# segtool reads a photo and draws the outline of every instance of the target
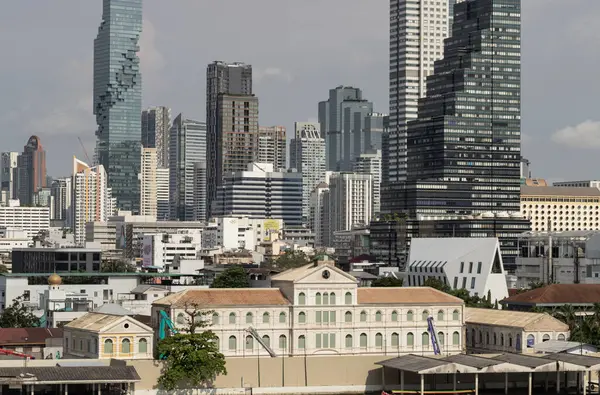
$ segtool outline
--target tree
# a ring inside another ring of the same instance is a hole
[[[23,299],[23,295],[14,299],[11,305],[5,308],[0,318],[0,328],[26,328],[39,326],[39,318],[32,313],[32,309],[22,303]]]
[[[491,292],[488,291],[487,297],[471,296],[468,290],[464,289],[459,289],[453,290],[448,285],[441,281],[435,278],[431,277],[426,279],[423,285],[431,287],[459,298],[463,300],[466,307],[487,308],[494,308],[495,305],[497,309],[497,300],[492,304],[491,297]]]
[[[0,264],[0,273],[8,273],[8,269],[4,264]]]
[[[172,391],[177,388],[196,388],[209,386],[218,374],[227,374],[224,355],[219,352],[218,337],[209,329],[196,334],[197,329],[209,327],[209,322],[205,317],[213,312],[207,311],[201,311],[196,304],[185,305],[185,311],[188,316],[189,326],[185,333],[179,333],[165,338],[158,343],[158,352],[164,359],[165,363],[157,382],[167,391]]]
[[[135,272],[138,270],[132,263],[127,260],[123,259],[118,259],[116,260],[106,260],[102,262],[101,267],[101,272],[110,273]]]
[[[286,270],[295,268],[303,266],[311,262],[310,258],[302,251],[298,250],[293,251],[289,250],[282,255],[277,258],[272,264],[272,266],[282,270]]]
[[[238,265],[232,265],[216,277],[211,285],[211,288],[249,288],[250,286],[247,275],[243,267]]]
[[[371,287],[400,287],[403,285],[403,281],[404,280],[393,277],[382,277],[375,280],[371,282]]]

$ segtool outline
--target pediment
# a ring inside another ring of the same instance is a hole
[[[310,271],[303,277],[295,281],[296,284],[356,284],[357,282],[356,278],[334,266],[328,265],[316,266],[312,271]]]
[[[123,319],[111,324],[101,330],[102,333],[141,333],[148,332],[153,333],[151,328],[128,316],[124,316]]]

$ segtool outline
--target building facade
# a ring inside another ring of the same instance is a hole
[[[28,140],[23,151],[17,158],[17,197],[20,201],[22,205],[29,205],[33,204],[33,198],[35,193],[40,189],[46,187],[47,178],[46,169],[46,152],[43,148],[39,137],[35,136],[31,136]]]
[[[361,154],[354,159],[353,170],[355,173],[366,174],[371,174],[373,178],[372,183],[372,215],[376,216],[380,213],[381,185],[382,173],[381,175],[382,165],[382,161],[381,150],[369,150],[366,152]]]
[[[174,263],[174,260],[197,260],[202,247],[202,232],[197,230],[173,234],[147,234],[143,236],[142,257],[143,261],[142,266],[156,268],[162,271]]]
[[[155,148],[157,155],[157,166],[161,168],[169,168],[169,162],[168,158],[169,152],[169,134],[171,126],[171,108],[162,106],[145,109],[142,113],[141,123],[142,131],[142,148]]]
[[[256,162],[263,163],[272,163],[275,171],[283,171],[287,169],[287,141],[286,128],[283,126],[276,126],[264,127],[260,126],[258,133],[258,141]]]
[[[364,225],[369,224],[372,218],[372,201],[373,195],[372,190],[373,176],[369,174],[345,173],[333,173],[329,180],[329,194],[328,198],[329,226],[330,240],[332,240],[332,235],[338,231],[349,230],[356,225]]]
[[[589,188],[600,188],[600,180],[587,180],[585,181],[570,181],[554,182],[552,185],[556,187],[566,187]]]
[[[7,228],[20,229],[26,232],[28,238],[32,238],[41,231],[47,231],[50,227],[50,207],[36,207],[20,206],[18,200],[11,200],[7,206],[0,206],[0,228]]]
[[[100,271],[101,257],[101,252],[100,248],[81,248],[77,247],[67,248],[13,248],[13,269],[12,273],[29,273],[80,272],[91,273]]]
[[[167,221],[170,217],[170,203],[169,199],[170,195],[169,184],[169,168],[158,168],[156,171],[157,209],[157,213],[156,218],[160,221]]]
[[[71,211],[72,195],[72,178],[68,177],[69,178],[62,178],[54,180],[51,187],[51,195],[53,199],[53,220],[57,220],[64,221],[66,227],[71,227],[72,217]]]
[[[142,85],[139,57],[139,40],[142,29],[142,0],[103,0],[102,20],[94,44],[94,60],[93,111],[96,117],[97,129],[96,157],[99,164],[103,166],[109,177],[109,186],[112,190],[120,209],[139,212],[140,204],[139,179],[140,165]]]
[[[315,232],[315,247],[323,247],[332,246],[331,233],[329,230],[329,216],[329,184],[322,182],[317,184],[311,193],[310,202],[309,227]]]
[[[17,171],[18,160],[19,152],[2,152],[0,155],[0,184],[2,192],[6,192],[6,200],[15,199],[17,198],[16,193],[16,180],[18,176]]]
[[[142,159],[141,165],[140,200],[140,215],[149,215],[157,217],[157,200],[158,196],[157,191],[157,171],[158,167],[157,156],[157,148],[148,148],[142,147],[141,159]]]

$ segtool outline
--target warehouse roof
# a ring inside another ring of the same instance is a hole
[[[526,331],[543,330],[562,331],[564,332],[569,331],[569,326],[546,313],[540,313],[513,311],[509,313],[505,310],[473,308],[465,308],[465,323],[470,324],[491,325],[508,327],[521,328]]]
[[[538,288],[515,295],[505,299],[501,303],[507,305],[513,304],[520,305],[540,305],[569,304],[573,305],[578,304],[593,304],[600,301],[600,284],[552,284],[544,287]]]

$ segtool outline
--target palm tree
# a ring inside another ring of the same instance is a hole
[[[556,318],[568,325],[572,333],[577,325],[577,321],[578,321],[576,313],[577,313],[576,309],[571,305],[563,305],[559,310],[554,313],[555,318]]]

